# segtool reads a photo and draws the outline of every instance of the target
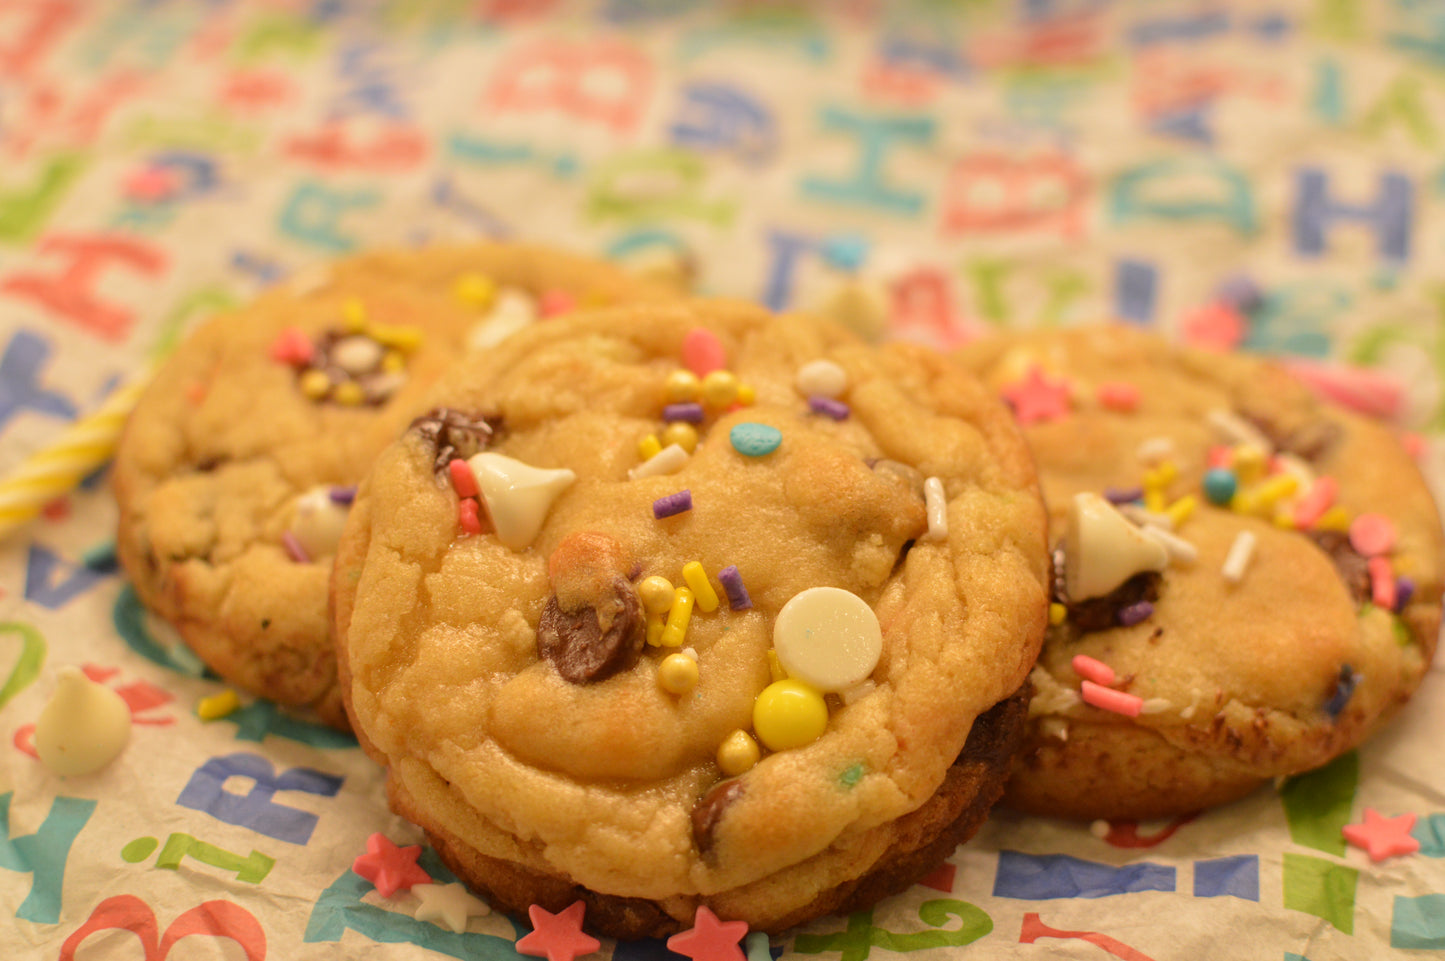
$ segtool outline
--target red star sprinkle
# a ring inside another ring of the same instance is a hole
[[[1071,405],[1069,384],[1062,380],[1049,380],[1039,365],[1032,365],[1023,380],[1005,386],[1001,391],[1013,408],[1016,419],[1022,425],[1062,418],[1069,413]]]
[[[1349,824],[1342,828],[1343,835],[1349,843],[1366,851],[1373,862],[1379,862],[1389,857],[1414,853],[1420,848],[1419,841],[1409,834],[1416,823],[1416,814],[1409,813],[1390,818],[1383,817],[1372,808],[1365,808],[1363,823]]]
[[[667,942],[667,949],[698,961],[746,961],[746,956],[738,944],[749,931],[746,921],[721,922],[713,912],[705,906],[698,906],[695,916],[695,924],[693,928],[670,937]]]
[[[585,910],[585,903],[579,900],[555,915],[537,905],[531,905],[528,910],[534,930],[516,942],[515,947],[519,953],[546,958],[550,961],[572,961],[578,956],[597,951],[601,942],[581,931]]]
[[[421,845],[399,847],[380,833],[374,833],[367,839],[367,853],[356,858],[351,868],[354,872],[372,883],[383,897],[390,898],[399,890],[408,890],[415,884],[424,884],[433,881],[428,873],[416,863],[421,851]]]

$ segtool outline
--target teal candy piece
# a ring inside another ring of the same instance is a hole
[[[1206,472],[1203,479],[1203,489],[1206,496],[1211,503],[1222,506],[1229,504],[1237,489],[1237,479],[1232,471],[1222,468],[1215,468]]]
[[[778,429],[766,424],[750,422],[736,424],[730,431],[730,440],[735,450],[741,454],[751,457],[760,457],[772,453],[781,445],[782,435]]]

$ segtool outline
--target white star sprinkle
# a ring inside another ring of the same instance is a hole
[[[411,887],[410,891],[421,899],[413,914],[417,921],[431,921],[456,933],[464,933],[471,916],[487,916],[492,911],[487,904],[474,896],[460,883],[443,884],[416,884]]]

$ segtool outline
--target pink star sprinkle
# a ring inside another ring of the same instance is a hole
[[[1363,823],[1350,824],[1342,827],[1342,834],[1349,843],[1365,850],[1373,862],[1379,862],[1389,857],[1414,853],[1420,848],[1419,841],[1410,835],[1416,821],[1416,814],[1409,813],[1390,818],[1383,817],[1372,808],[1365,808]]]
[[[1034,365],[1029,370],[1024,379],[1006,386],[1001,390],[1004,396],[1012,406],[1018,423],[1026,426],[1035,422],[1060,419],[1069,413],[1071,406],[1070,390],[1068,384],[1062,380],[1049,380],[1040,366]]]
[[[596,951],[600,946],[600,941],[584,933],[582,927],[585,910],[585,903],[579,900],[555,915],[534,904],[529,907],[528,912],[534,930],[516,942],[515,947],[518,952],[531,956],[545,957],[550,961],[573,961],[576,957]]]
[[[738,944],[748,932],[748,924],[744,921],[721,922],[707,906],[699,906],[696,911],[694,928],[669,937],[667,947],[670,951],[687,956],[695,961],[746,961],[746,956]]]
[[[383,897],[390,898],[399,890],[409,890],[413,885],[430,883],[432,879],[427,872],[416,863],[421,851],[421,845],[399,847],[380,833],[374,833],[367,839],[367,853],[356,858],[351,868],[354,872],[372,883]]]

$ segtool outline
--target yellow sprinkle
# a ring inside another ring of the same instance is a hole
[[[1163,513],[1167,505],[1167,499],[1163,489],[1159,487],[1145,486],[1144,491],[1144,508],[1152,513]]]
[[[683,403],[697,401],[700,395],[701,386],[698,378],[692,371],[685,369],[678,369],[671,372],[667,377],[664,388],[667,401],[671,403]]]
[[[669,610],[673,602],[675,591],[673,584],[666,578],[659,575],[651,575],[638,584],[638,595],[644,607],[648,612],[662,616]]]
[[[1164,511],[1173,521],[1175,529],[1179,528],[1192,514],[1198,504],[1197,498],[1192,495],[1185,495],[1177,500]]]
[[[646,643],[650,646],[660,646],[662,634],[666,625],[662,615],[648,611],[646,615]]]
[[[761,751],[753,737],[743,730],[737,729],[732,732],[717,749],[716,760],[723,774],[730,777],[741,775],[753,767],[761,757]]]
[[[227,689],[217,694],[203,698],[197,703],[197,716],[203,720],[213,720],[223,718],[235,712],[241,705],[239,697],[234,690]]]
[[[1327,510],[1315,523],[1314,529],[1334,531],[1347,531],[1352,520],[1348,511],[1340,505],[1335,505]]]
[[[689,454],[693,453],[698,443],[698,436],[697,431],[693,425],[685,421],[675,421],[667,424],[661,434],[661,443],[663,447],[676,444]]]
[[[1276,527],[1287,530],[1291,530],[1295,529],[1295,524],[1293,515],[1293,511],[1285,508],[1276,511],[1273,518],[1273,522]]]
[[[1067,610],[1066,606],[1060,603],[1054,602],[1049,605],[1048,617],[1050,625],[1057,626],[1061,624],[1066,620],[1067,614]]]
[[[1258,514],[1262,506],[1255,492],[1251,490],[1237,492],[1230,502],[1230,507],[1234,512],[1244,514]]]
[[[455,298],[469,307],[479,310],[485,310],[492,306],[497,292],[496,284],[487,276],[477,273],[468,273],[458,278],[453,288]]]
[[[609,294],[601,290],[595,289],[584,292],[578,299],[578,306],[586,308],[594,308],[607,306],[613,302]]]
[[[695,600],[693,592],[687,587],[677,587],[674,592],[673,601],[667,616],[667,621],[660,639],[661,646],[672,647],[681,647],[685,637]]]
[[[775,649],[769,648],[767,655],[771,682],[783,680],[787,678],[787,674],[782,665]]]
[[[348,332],[359,333],[366,329],[367,323],[367,317],[365,308],[361,301],[355,298],[348,298],[343,304],[341,309],[343,325]]]
[[[704,404],[714,408],[726,407],[737,399],[738,389],[738,380],[734,374],[726,370],[714,370],[705,375],[701,384],[701,394]]]
[[[402,371],[405,367],[405,358],[401,353],[395,350],[388,350],[383,356],[381,364],[382,371],[393,373]]]
[[[655,434],[649,434],[640,440],[638,444],[638,449],[641,459],[645,461],[654,456],[661,451],[662,446]]]
[[[360,406],[365,399],[363,390],[359,384],[353,381],[347,381],[336,385],[332,398],[339,404],[346,406]]]
[[[1282,474],[1271,478],[1259,486],[1256,493],[1262,504],[1272,507],[1279,501],[1294,494],[1299,486],[1299,479],[1291,474]]]
[[[1245,444],[1234,447],[1232,468],[1241,484],[1253,483],[1264,475],[1267,458],[1265,452],[1257,446]]]
[[[421,330],[417,328],[399,325],[388,325],[376,324],[371,326],[368,332],[374,339],[386,346],[408,353],[414,351],[421,345],[423,338]]]
[[[693,561],[686,564],[683,568],[683,576],[685,581],[694,594],[696,607],[706,613],[714,611],[718,605],[719,599],[706,574],[702,564],[698,561]]]
[[[299,385],[304,395],[314,400],[324,397],[330,389],[331,383],[329,378],[324,371],[312,369],[305,372],[300,378]]]
[[[742,383],[738,383],[736,402],[745,406],[750,406],[754,404],[756,399],[756,391],[750,384]]]

